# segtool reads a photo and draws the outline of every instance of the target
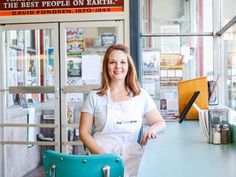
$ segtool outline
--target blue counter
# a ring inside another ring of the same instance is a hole
[[[177,122],[167,122],[167,128],[163,133],[159,134],[157,139],[149,140],[148,144],[146,145],[144,154],[140,166],[139,177],[236,177],[236,142],[228,145],[218,145],[208,144],[206,138],[201,131],[199,126],[198,121],[184,121],[181,125]]]

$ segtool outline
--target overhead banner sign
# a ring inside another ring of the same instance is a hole
[[[124,0],[0,0],[0,16],[11,16],[34,15],[38,15],[61,14],[67,14],[84,13],[88,13],[111,12],[120,12],[124,11]]]

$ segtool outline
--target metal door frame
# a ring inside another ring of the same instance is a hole
[[[6,68],[2,66],[6,66],[5,60],[1,59],[0,60],[0,68],[1,66],[0,73],[0,103],[1,101],[0,108],[0,113],[2,114],[1,117],[4,117],[5,115],[5,108],[4,110],[5,100],[5,81],[4,74],[6,73],[5,69]],[[4,148],[1,144],[0,147],[0,176],[4,176],[5,168],[4,163],[5,165],[5,153]],[[0,56],[3,56],[4,55],[3,46],[3,29],[1,25],[0,28]],[[0,139],[3,139],[4,135],[3,133],[4,133],[3,129],[1,127],[0,132]],[[0,118],[0,124],[4,123],[3,122],[3,119]],[[0,57],[2,58],[4,57]]]
[[[55,112],[55,117],[54,124],[15,124],[5,123],[7,109],[8,109],[6,100],[8,93],[12,93],[16,92],[21,93],[45,93],[45,89],[47,93],[55,93],[56,90],[59,90],[59,53],[58,48],[59,44],[58,29],[58,23],[44,23],[40,24],[32,24],[8,25],[0,26],[0,48],[1,46],[0,54],[1,58],[0,63],[1,68],[0,71],[0,98],[1,102],[0,109],[1,115],[0,121],[1,133],[0,139],[1,138],[0,144],[1,143],[0,149],[1,157],[0,176],[5,176],[7,172],[6,171],[5,163],[6,157],[5,149],[4,145],[10,144],[15,145],[13,144],[27,145],[31,144],[38,145],[54,145],[56,150],[60,151],[60,110],[60,102],[59,98],[54,100]],[[55,87],[48,90],[47,86],[31,87],[11,87],[7,88],[6,83],[7,76],[6,72],[6,68],[7,63],[4,52],[3,48],[4,42],[3,37],[4,31],[11,30],[41,30],[44,29],[52,29],[52,45],[54,48],[54,66],[55,78],[54,83]],[[41,127],[50,128],[55,128],[55,142],[27,141],[2,141],[4,137],[4,127],[23,127],[21,128],[30,127],[43,128]],[[43,91],[40,90],[43,89]]]

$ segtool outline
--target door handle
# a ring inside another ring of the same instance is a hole
[[[55,87],[53,86],[9,86],[9,93],[13,94],[16,93],[14,94],[21,93],[39,93],[39,94],[43,93],[47,94],[45,93],[54,93],[55,91]]]

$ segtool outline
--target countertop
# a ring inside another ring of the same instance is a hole
[[[157,138],[153,140],[149,140],[146,146],[140,166],[139,173],[138,177],[236,177],[236,143],[232,143],[227,145],[215,145],[207,143],[207,139],[201,131],[199,126],[198,121],[185,121],[180,124],[177,122],[167,122],[167,127],[164,132],[159,134]]]

